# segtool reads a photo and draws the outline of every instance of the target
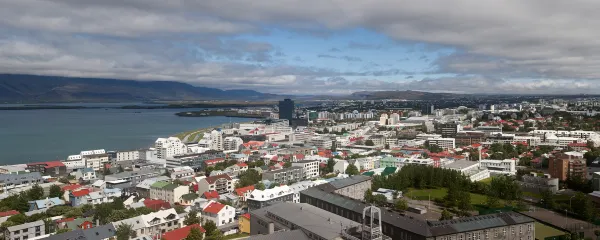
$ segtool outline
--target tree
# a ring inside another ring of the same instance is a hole
[[[327,161],[326,172],[327,173],[332,173],[334,171],[334,167],[336,163],[336,161],[332,158],[331,158]]]
[[[219,231],[216,225],[213,221],[209,220],[208,220],[203,224],[203,228],[205,229],[207,236],[208,237],[210,237],[217,233],[215,232],[218,231]]]
[[[179,205],[175,206],[175,209],[178,214],[184,213],[185,211],[183,206]]]
[[[401,211],[406,211],[404,210],[408,209],[408,204],[406,200],[402,199],[398,199],[395,204],[395,206],[394,206],[396,210]]]
[[[120,166],[118,168],[119,172],[124,172],[125,171],[122,165],[118,165]]]
[[[491,208],[497,208],[501,207],[500,201],[498,197],[489,195],[486,197],[486,201],[485,203],[486,207]]]
[[[117,198],[114,198],[112,203],[111,204],[113,208],[113,210],[120,210],[125,209],[124,202],[120,197],[115,197]]]
[[[548,209],[555,209],[557,205],[556,204],[555,198],[554,194],[550,191],[549,190],[545,190],[540,192],[541,196],[541,201],[542,206]]]
[[[81,208],[71,208],[71,210],[65,214],[63,215],[67,218],[75,217],[79,217],[83,215],[83,212]]]
[[[109,168],[105,167],[104,166],[102,175],[107,176],[107,175],[111,175],[111,172]]]
[[[61,198],[64,193],[58,185],[52,185],[49,190],[49,197],[52,198],[56,197]]]
[[[448,210],[444,209],[441,214],[440,221],[445,220],[451,220],[453,218],[451,213]]]
[[[44,198],[44,192],[43,188],[36,184],[31,189],[27,191],[27,197],[31,200],[38,200]]]
[[[64,229],[60,229],[56,231],[56,235],[57,234],[65,233],[71,231],[71,229],[67,228],[62,228]]]
[[[384,195],[378,194],[373,196],[373,203],[378,206],[385,206],[387,203],[387,199]]]
[[[369,139],[370,140],[366,140],[365,143],[366,146],[374,146],[375,145],[373,141]]]
[[[384,148],[386,149],[390,149],[390,145],[389,144],[385,144]]]
[[[596,239],[600,238],[600,230],[594,230],[594,234],[596,237]]]
[[[283,167],[286,168],[290,168],[292,165],[292,163],[290,162],[285,162]]]
[[[196,210],[192,210],[186,215],[184,221],[184,225],[188,225],[187,226],[195,224],[199,224],[200,222],[200,221],[197,215],[198,212]]]
[[[133,231],[132,226],[133,225],[125,224],[124,223],[117,226],[116,233],[117,240],[129,240],[130,237],[136,237],[135,235],[135,231]]]
[[[248,169],[248,170],[244,172],[239,175],[239,180],[236,184],[236,188],[244,187],[256,184],[262,180],[262,177],[260,173],[254,169]]]
[[[364,201],[368,203],[372,203],[373,201],[373,196],[372,191],[371,189],[367,189],[365,192],[364,197]]]
[[[266,188],[264,184],[265,183],[260,182],[255,185],[255,189],[261,190],[265,190]]]
[[[106,224],[109,222],[108,219],[111,214],[113,210],[113,209],[110,203],[101,203],[103,204],[99,204],[95,205],[95,209],[94,220],[99,220],[100,224]]]
[[[358,175],[360,173],[357,167],[353,164],[349,164],[349,165],[346,169],[345,173],[352,176],[353,175]]]
[[[187,236],[184,240],[203,240],[203,235],[199,228],[195,227],[193,228],[192,228]]]
[[[595,216],[596,210],[592,201],[585,194],[581,192],[577,192],[572,200],[572,211],[583,219],[587,221],[589,221],[593,220],[594,216]]]
[[[457,207],[461,210],[465,210],[464,211],[473,209],[472,208],[471,201],[471,194],[465,191],[460,191],[458,197]]]

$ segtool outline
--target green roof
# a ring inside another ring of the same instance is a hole
[[[362,175],[369,176],[371,176],[371,178],[374,174],[374,172],[370,171],[362,173]]]
[[[170,183],[166,185],[160,188],[162,189],[169,190],[173,190],[178,187],[180,186],[177,184]]]
[[[151,187],[156,188],[162,188],[170,184],[169,182],[162,181],[159,181],[155,182],[155,183],[151,185]]]
[[[184,200],[188,200],[188,201],[196,199],[199,197],[198,194],[194,193],[190,193],[182,195],[182,197]]]
[[[389,161],[394,162],[398,162],[399,160],[397,158],[388,156],[388,157],[383,158],[379,161],[381,162],[382,161],[386,162]]]
[[[396,167],[386,167],[381,174],[383,176],[387,176],[387,175],[395,173],[397,169]]]

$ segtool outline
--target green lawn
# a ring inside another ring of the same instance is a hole
[[[241,238],[245,237],[249,237],[249,235],[245,233],[235,233],[237,234],[228,235],[223,237],[224,240],[233,239]]]
[[[565,233],[563,232],[547,225],[541,224],[543,223],[536,222],[535,225],[535,238],[538,239],[545,239],[546,237],[550,237],[555,236],[562,235]]]
[[[447,193],[447,189],[445,188],[440,188],[436,189],[411,189],[405,194],[403,195],[413,199],[420,200],[428,200],[429,196],[431,196],[431,199],[440,198],[440,199],[445,197]],[[485,195],[470,193],[471,197],[471,204],[476,205],[481,205],[485,204],[486,199]]]
[[[539,199],[543,198],[541,196],[541,194],[529,192],[524,192],[522,193],[524,197],[525,196],[536,198]]]
[[[489,185],[490,185],[492,180],[492,177],[491,177],[478,181]]]

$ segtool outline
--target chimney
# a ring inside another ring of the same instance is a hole
[[[274,223],[269,223],[268,226],[268,234],[270,234],[274,233]]]

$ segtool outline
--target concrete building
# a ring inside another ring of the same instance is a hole
[[[150,186],[150,199],[158,199],[166,201],[171,204],[180,203],[183,201],[182,196],[189,193],[189,187],[175,184],[163,181],[158,181],[160,182],[156,182]]]
[[[570,177],[578,175],[583,177],[585,179],[587,175],[586,159],[581,155],[568,154],[564,153],[560,153],[555,155],[549,159],[548,171],[551,176],[557,178],[562,181],[566,180]]]
[[[310,144],[318,148],[325,149],[331,149],[333,142],[333,140],[329,137],[314,137],[309,140]]]
[[[317,178],[319,175],[319,165],[320,161],[316,160],[303,160],[301,161],[294,162],[293,161],[292,166],[296,166],[304,168],[303,169],[304,175],[304,179],[310,179]]]
[[[239,151],[240,149],[240,147],[244,142],[241,138],[237,137],[226,137],[223,141],[223,150],[228,151]]]
[[[476,182],[474,181],[479,181],[490,177],[490,172],[488,169],[481,167],[480,162],[461,160],[457,160],[453,162],[445,165],[444,164],[443,168],[456,170],[460,172],[464,175],[469,177],[471,181]]]
[[[293,181],[299,181],[303,180],[305,176],[303,167],[293,166],[292,167],[283,169],[265,172],[263,172],[262,176],[262,180],[268,180],[272,182],[283,183],[287,183]]]
[[[218,227],[223,225],[230,224],[234,222],[235,214],[235,208],[215,201],[212,201],[203,208],[202,213],[202,217],[206,220],[210,220],[214,222]]]
[[[383,235],[389,236],[394,239],[429,240],[433,239],[446,240],[467,240],[482,239],[503,240],[512,239],[535,240],[535,220],[520,214],[510,212],[467,217],[454,220],[434,221],[425,221],[405,216],[393,211],[381,211],[381,218],[382,222],[381,227]],[[306,203],[342,217],[359,222],[363,222],[363,211],[368,205],[357,200],[333,193],[329,193],[313,187],[303,191],[300,194],[301,203]]]
[[[216,191],[220,194],[230,193],[234,191],[233,180],[229,175],[225,174],[219,174],[221,175],[212,176],[201,179],[198,182],[198,192],[201,193],[212,191]]]
[[[204,148],[217,151],[223,151],[224,149],[223,132],[221,129],[216,129],[214,130],[213,130],[209,133],[204,133],[203,138],[198,142],[198,146]]]
[[[456,148],[455,141],[455,139],[453,138],[430,138],[432,139],[428,139],[427,142],[430,145],[436,145],[445,150],[451,150],[455,148]]]
[[[140,151],[138,150],[133,150],[129,151],[118,151],[116,154],[117,157],[116,158],[117,161],[131,161],[140,159]]]
[[[178,179],[182,179],[181,180],[193,178],[195,175],[195,170],[188,166],[183,166],[181,167],[176,167],[168,170],[170,176],[172,180]]]
[[[15,172],[8,174],[0,174],[0,192],[4,192],[12,189],[21,187],[26,186],[38,184],[43,182],[42,177],[40,172]]]
[[[133,187],[146,179],[160,176],[164,173],[162,169],[143,169],[138,171],[127,171],[110,175],[106,175],[104,180],[107,182],[118,181],[128,181],[128,187]]]
[[[456,123],[452,122],[453,123],[448,123],[440,124],[438,127],[440,133],[442,138],[455,138],[459,130],[460,125]]]
[[[371,188],[372,184],[371,177],[366,176],[362,175],[356,175],[316,186],[316,188],[321,189],[322,191],[334,193],[354,199],[363,200],[365,191]]]
[[[359,226],[360,224],[332,213],[327,212],[308,204],[298,203],[288,203],[282,202],[263,208],[255,210],[250,212],[251,232],[251,237],[248,239],[267,239],[267,237],[261,235],[269,235],[268,239],[292,239],[299,240],[312,239],[327,240],[344,239],[342,233],[347,229]]]
[[[119,221],[113,223],[114,227],[118,229],[121,224],[131,225],[133,230],[137,236],[148,236],[152,239],[160,239],[161,235],[166,232],[178,229],[182,226],[183,222],[183,218],[178,215],[174,208],[162,210],[152,213],[131,218]]]
[[[215,151],[210,150],[202,153],[187,154],[174,156],[166,159],[166,164],[167,168],[173,168],[177,167],[188,166],[198,171],[204,168],[205,164],[204,162],[218,159],[225,160],[226,156],[223,152]]]
[[[43,176],[47,176],[56,177],[65,176],[67,175],[66,168],[66,167],[62,162],[58,161],[51,161],[47,162],[27,163],[27,169],[31,172],[38,172]]]
[[[155,148],[157,151],[157,158],[162,159],[167,159],[174,156],[188,153],[188,148],[179,138],[175,137],[170,137],[168,138],[158,138],[155,142]]]
[[[8,240],[17,240],[32,239],[46,234],[45,224],[43,220],[38,220],[38,221],[7,227],[4,233],[4,238]]]
[[[150,191],[151,185],[159,181],[165,181],[170,180],[170,178],[165,176],[160,176],[158,177],[145,179],[145,180],[136,185],[135,190],[136,193],[138,194],[139,198],[150,198]]]
[[[250,194],[250,195],[246,200],[249,210],[253,210],[262,208],[267,206],[276,202],[294,202],[294,196],[295,192],[288,186],[284,185],[285,186],[277,186],[271,189],[267,189],[263,190],[254,189]]]
[[[539,176],[535,173],[531,173],[528,175],[522,175],[522,181],[518,182],[521,187],[524,191],[538,193],[545,191],[549,191],[553,193],[557,193],[559,189],[559,182],[558,178],[553,178],[548,174],[544,174],[543,176]]]
[[[491,173],[496,173],[514,175],[516,174],[516,160],[509,159],[501,160],[496,160],[484,159],[479,161],[481,166],[488,169]]]
[[[485,134],[486,133],[473,131],[469,131],[467,132],[458,132],[454,138],[455,138],[455,142],[457,146],[468,146],[473,144],[477,144],[486,141]]]
[[[73,172],[70,174],[76,178],[74,179],[77,179],[81,181],[93,181],[97,179],[96,173],[94,169],[92,168],[79,168],[81,169],[76,169],[78,170]]]

